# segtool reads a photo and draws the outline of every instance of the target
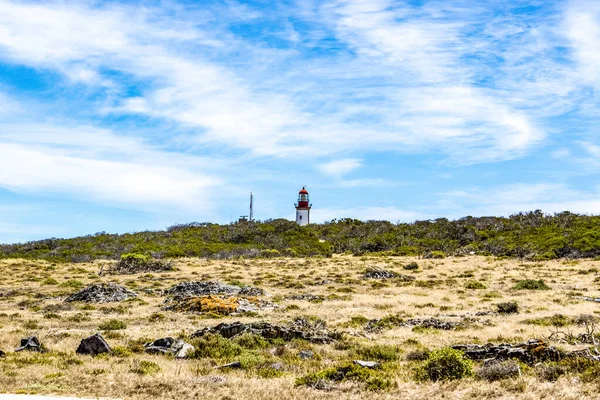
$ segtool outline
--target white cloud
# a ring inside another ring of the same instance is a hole
[[[165,152],[150,146],[137,139],[119,137],[108,131],[86,126],[67,128],[44,125],[22,125],[15,127],[8,125],[0,125],[0,187],[22,193],[62,193],[75,197],[97,202],[141,209],[158,210],[165,206],[190,210],[199,206],[210,208],[212,203],[210,193],[212,188],[223,182],[219,179],[204,172],[209,164],[215,169],[219,163],[187,155]]]
[[[323,174],[332,176],[336,177],[340,177],[349,173],[353,171],[362,166],[362,161],[359,159],[339,159],[341,160],[336,160],[323,164],[319,165],[318,168]]]
[[[478,22],[476,12],[466,9],[455,10],[435,4],[427,7],[397,6],[388,1],[333,1],[321,4],[311,23],[333,30],[338,39],[352,48],[356,55],[353,59],[306,62],[287,50],[269,49],[233,36],[219,25],[215,28],[204,20],[196,24],[178,14],[174,17],[158,9],[110,5],[97,7],[57,3],[33,4],[0,0],[0,46],[13,61],[59,71],[75,82],[108,87],[120,84],[103,75],[104,70],[120,71],[136,82],[144,82],[142,93],[133,97],[115,97],[101,109],[105,112],[140,114],[175,121],[183,127],[197,130],[200,145],[217,145],[243,149],[256,156],[297,157],[316,157],[345,151],[386,150],[406,152],[441,151],[464,163],[506,159],[521,156],[544,138],[544,132],[526,111],[514,107],[510,98],[497,91],[481,89],[472,84],[475,68],[462,60],[483,44],[468,34],[469,25]],[[220,19],[239,18],[239,9],[231,5],[219,12]],[[252,19],[262,18],[261,14],[245,9]],[[320,87],[323,81],[332,82],[333,86]],[[448,22],[448,15],[455,17],[456,22]],[[242,59],[235,55],[236,50],[244,55]],[[356,83],[347,87],[346,80]]]
[[[579,79],[585,83],[600,89],[600,6],[597,2],[585,1],[573,1],[567,9],[565,15],[564,25],[560,27],[564,29],[565,36],[570,40],[574,57],[577,63],[578,75]]]

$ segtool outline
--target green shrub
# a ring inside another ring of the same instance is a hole
[[[47,285],[58,285],[59,283],[56,279],[52,278],[46,278],[43,282],[42,280],[42,284]]]
[[[524,323],[531,325],[533,325],[563,327],[570,325],[574,323],[573,319],[569,317],[562,314],[556,314],[549,317],[543,317],[525,320]]]
[[[487,286],[481,282],[477,281],[470,281],[465,284],[465,288],[468,289],[474,289],[472,290],[481,289],[487,289]]]
[[[370,361],[393,361],[397,360],[402,352],[399,346],[394,345],[376,344],[375,345],[365,346],[359,346],[354,350],[354,354],[357,358]]]
[[[351,362],[348,362],[336,367],[332,367],[324,370],[301,377],[296,380],[296,385],[303,385],[311,387],[315,387],[321,382],[326,381],[341,382],[349,380],[364,383],[366,388],[370,390],[384,390],[392,388],[394,384],[392,380],[379,371],[359,366]]]
[[[419,266],[417,262],[411,262],[403,266],[403,269],[408,270],[416,270],[420,267]]]
[[[124,358],[128,357],[132,355],[132,351],[129,348],[120,346],[114,346],[112,347],[113,353],[113,355],[120,358]]]
[[[525,279],[527,280],[522,280],[518,282],[517,283],[514,288],[514,289],[519,290],[550,290],[551,288],[545,284],[543,280],[539,280]]]
[[[150,321],[148,322],[156,322],[164,320],[166,318],[164,314],[160,313],[155,313],[151,314],[148,320]]]
[[[107,331],[118,330],[122,330],[127,328],[127,327],[126,323],[120,320],[113,319],[105,322],[99,325],[98,328],[100,330]]]
[[[495,306],[497,307],[497,312],[501,314],[514,314],[519,312],[519,307],[517,302],[515,301],[512,301],[508,302],[499,303]]]
[[[207,334],[192,342],[196,350],[192,355],[191,358],[204,358],[223,359],[228,360],[243,353],[243,348],[239,345],[221,336],[222,335]]]
[[[136,373],[142,375],[150,375],[155,374],[161,371],[160,366],[156,363],[151,361],[143,360],[141,361],[135,360],[130,370],[131,372]]]
[[[259,256],[265,258],[275,258],[281,256],[281,254],[278,250],[274,249],[264,249],[266,250],[261,250]]]
[[[246,349],[264,349],[270,345],[269,341],[261,336],[247,333],[241,335],[234,338],[233,341],[236,344]]]
[[[441,259],[442,259],[446,258],[446,254],[442,251],[431,251],[424,256],[424,258]]]
[[[416,378],[421,381],[426,380],[436,381],[445,380],[455,380],[465,378],[473,375],[473,365],[472,361],[465,357],[462,352],[451,348],[443,348],[431,352],[423,365],[416,370]]]
[[[65,287],[77,289],[81,288],[85,285],[80,281],[76,280],[68,280],[60,284],[61,287]]]

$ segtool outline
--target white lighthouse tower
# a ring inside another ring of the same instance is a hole
[[[295,205],[296,211],[296,223],[301,226],[309,225],[310,221],[310,210],[313,204],[309,204],[309,195],[307,190],[303,187],[299,192],[298,201]]]

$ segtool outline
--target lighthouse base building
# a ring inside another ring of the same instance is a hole
[[[298,201],[295,205],[296,211],[296,223],[301,226],[309,225],[310,221],[310,211],[313,204],[309,204],[309,195],[307,190],[303,187],[300,191],[298,197]]]

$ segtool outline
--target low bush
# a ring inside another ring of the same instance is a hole
[[[498,313],[503,314],[515,314],[519,312],[519,307],[517,302],[515,301],[511,301],[509,302],[505,302],[496,304],[497,310]]]
[[[530,319],[525,320],[524,323],[531,325],[563,327],[573,324],[574,320],[571,318],[562,314],[554,314],[553,316]]]
[[[520,367],[518,363],[512,360],[503,361],[493,362],[487,365],[485,365],[477,371],[477,376],[482,379],[489,381],[496,381],[509,378],[513,378],[517,377],[521,375],[521,371]]]
[[[416,270],[420,267],[419,266],[417,262],[411,262],[403,266],[403,269],[408,270]]]
[[[397,360],[402,352],[401,347],[394,345],[377,344],[373,345],[365,346],[360,346],[355,349],[353,353],[356,358],[371,361],[393,361]]]
[[[372,390],[384,390],[392,388],[394,385],[392,380],[380,371],[362,367],[351,362],[348,362],[336,367],[332,367],[324,370],[301,377],[296,380],[296,385],[303,385],[311,387],[316,387],[323,384],[323,382],[333,381],[334,382],[352,381],[364,383],[367,389]]]
[[[539,280],[525,279],[527,280],[522,280],[518,282],[517,283],[514,287],[514,289],[519,290],[550,290],[551,288],[545,284],[543,280]]]
[[[150,375],[155,374],[161,371],[160,367],[157,363],[150,361],[145,360],[139,361],[140,360],[135,360],[130,370],[131,372],[136,373],[142,375]]]
[[[464,356],[463,352],[450,348],[443,348],[431,352],[425,362],[416,371],[416,379],[422,381],[429,380],[433,381],[454,380],[465,378],[473,375],[473,362]]]
[[[122,330],[127,328],[127,327],[126,323],[120,320],[113,319],[105,322],[99,325],[98,328],[100,330],[107,331],[118,330]]]
[[[481,282],[477,281],[470,281],[465,284],[465,288],[468,289],[476,290],[477,289],[486,289],[487,287],[486,285]]]

